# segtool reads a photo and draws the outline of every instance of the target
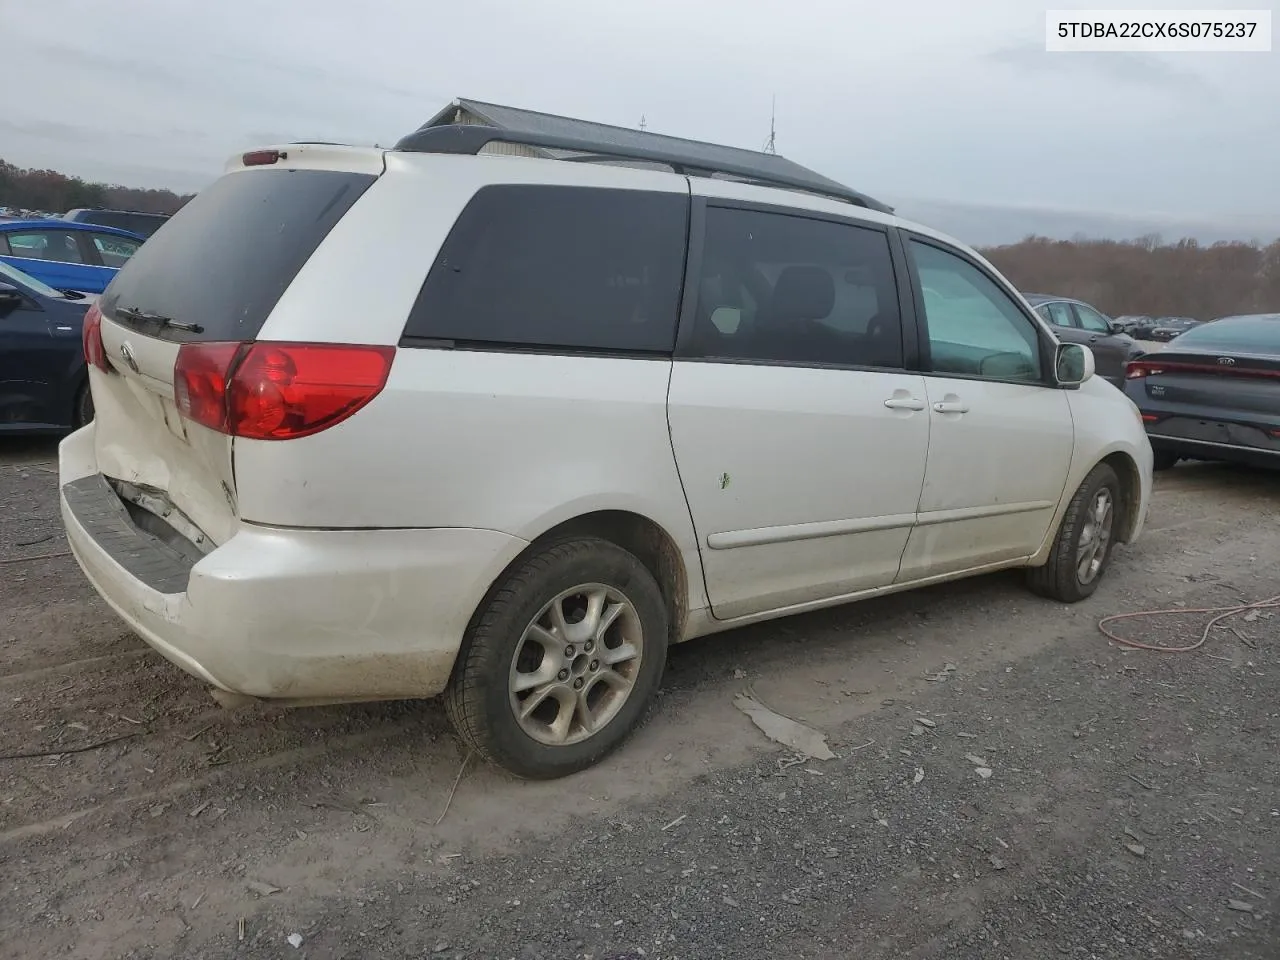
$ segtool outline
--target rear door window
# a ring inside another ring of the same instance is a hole
[[[689,354],[694,357],[817,366],[901,367],[903,360],[898,294],[888,239],[885,230],[779,212],[710,207],[707,212],[701,276]]]
[[[1044,305],[1041,312],[1053,325],[1066,328],[1076,326],[1070,305],[1061,301],[1055,301]]]
[[[118,273],[99,303],[105,314],[148,335],[175,340],[247,340],[255,338],[282,294],[333,227],[376,179],[374,175],[326,170],[258,170],[227,174],[192,199],[165,227],[164,243],[143,243]],[[121,307],[202,327],[199,333],[163,326],[148,320],[134,320],[118,312]]]
[[[406,324],[404,336],[469,346],[526,347],[555,350],[669,354],[673,349],[684,265],[689,199],[686,194],[541,185],[496,185],[481,189],[465,208],[443,245]]]
[[[1105,318],[1095,310],[1083,304],[1074,304],[1074,308],[1080,327],[1087,331],[1107,334],[1111,332],[1110,326]]]

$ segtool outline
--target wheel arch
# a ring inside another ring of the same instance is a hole
[[[1132,541],[1138,526],[1142,496],[1141,476],[1137,464],[1129,454],[1121,450],[1116,450],[1103,457],[1098,463],[1109,465],[1116,473],[1120,480],[1123,490],[1123,505],[1124,511],[1121,517],[1120,535],[1117,539],[1121,542],[1128,543]]]
[[[660,524],[645,515],[625,509],[601,509],[575,516],[555,524],[533,539],[511,565],[554,541],[570,537],[597,537],[610,542],[633,554],[656,579],[667,608],[669,643],[677,643],[682,639],[690,607],[690,577],[687,563],[674,537]]]

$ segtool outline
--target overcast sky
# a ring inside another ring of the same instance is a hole
[[[0,0],[7,95],[0,110],[0,156],[23,166],[41,166],[128,185],[198,189],[216,175],[228,155],[263,142],[316,139],[387,143],[421,124],[455,96],[468,97],[633,127],[643,115],[652,131],[760,149],[768,135],[771,96],[777,94],[777,151],[870,194],[1095,211],[1225,217],[1280,214],[1280,118],[1280,54],[1049,54],[1044,51],[1044,6],[1026,0],[542,0],[126,0]],[[1225,3],[1197,0],[1194,8],[1272,7],[1276,0]],[[1055,0],[1054,8],[1105,6]],[[1126,0],[1127,7],[1179,5]]]

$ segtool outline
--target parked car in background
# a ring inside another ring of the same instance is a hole
[[[7,264],[0,261],[0,433],[53,431],[82,426],[93,418],[92,398],[88,387],[82,342],[84,316],[93,298],[57,290]]]
[[[1113,321],[1118,330],[1136,339],[1146,339],[1149,335],[1150,329],[1154,322],[1154,318],[1144,315],[1125,315],[1113,319]]]
[[[110,227],[70,222],[60,219],[0,221],[0,259],[53,288],[95,294],[102,293],[120,268],[141,246],[146,239],[138,234]]]
[[[149,239],[170,217],[163,214],[89,208],[77,208],[66,213],[62,218],[69,221],[118,228]]]
[[[1200,325],[1200,321],[1186,317],[1161,317],[1152,325],[1150,339],[1162,342],[1168,342],[1188,331]]]
[[[1004,568],[1024,568],[1034,592],[1077,603],[1095,591],[1115,547],[1140,535],[1151,494],[1151,449],[1133,405],[1097,377],[1087,348],[1057,341],[1008,281],[971,248],[895,216],[883,204],[803,170],[794,175],[712,144],[684,153],[659,137],[639,160],[750,177],[751,183],[609,164],[485,155],[493,140],[582,153],[584,142],[469,125],[420,130],[391,150],[311,144],[248,152],[190,202],[123,269],[84,324],[97,419],[60,445],[60,504],[70,546],[91,583],[154,649],[209,684],[240,695],[278,699],[424,697],[442,693],[453,724],[478,754],[524,777],[561,777],[594,763],[625,738],[657,692],[669,645],[747,623]],[[622,144],[590,142],[591,157],[636,159]],[[362,277],[358,308],[351,303],[351,270]]]
[[[1119,387],[1123,387],[1125,364],[1143,352],[1131,336],[1120,331],[1111,319],[1087,303],[1074,299],[1043,294],[1026,294],[1026,299],[1044,319],[1052,325],[1054,333],[1061,341],[1084,344],[1094,353],[1098,375]]]
[[[1127,370],[1126,393],[1140,409],[1159,469],[1170,468],[1180,459],[1225,460],[1260,466],[1280,467],[1280,313],[1227,317],[1193,327],[1177,337],[1169,347],[1132,362]]]

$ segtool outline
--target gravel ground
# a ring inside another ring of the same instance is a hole
[[[1095,598],[1071,608],[1031,598],[1014,575],[987,577],[736,631],[677,648],[649,722],[605,765],[555,784],[520,783],[465,759],[434,702],[224,712],[200,685],[146,649],[87,588],[58,531],[52,443],[6,441],[0,448],[0,559],[53,556],[0,566],[0,753],[50,751],[127,737],[90,751],[0,762],[0,958],[592,958],[1111,958],[1280,958],[1280,697],[1280,610],[1230,620],[1196,653],[1162,655],[1111,645],[1097,631],[1099,617],[1138,609],[1217,607],[1280,594],[1280,477],[1216,466],[1181,466],[1161,476],[1145,540],[1121,552]],[[825,732],[836,759],[808,762],[769,742],[732,703],[747,686],[764,702]],[[1207,617],[1190,614],[1122,625],[1129,635],[1167,645],[1196,639]]]

